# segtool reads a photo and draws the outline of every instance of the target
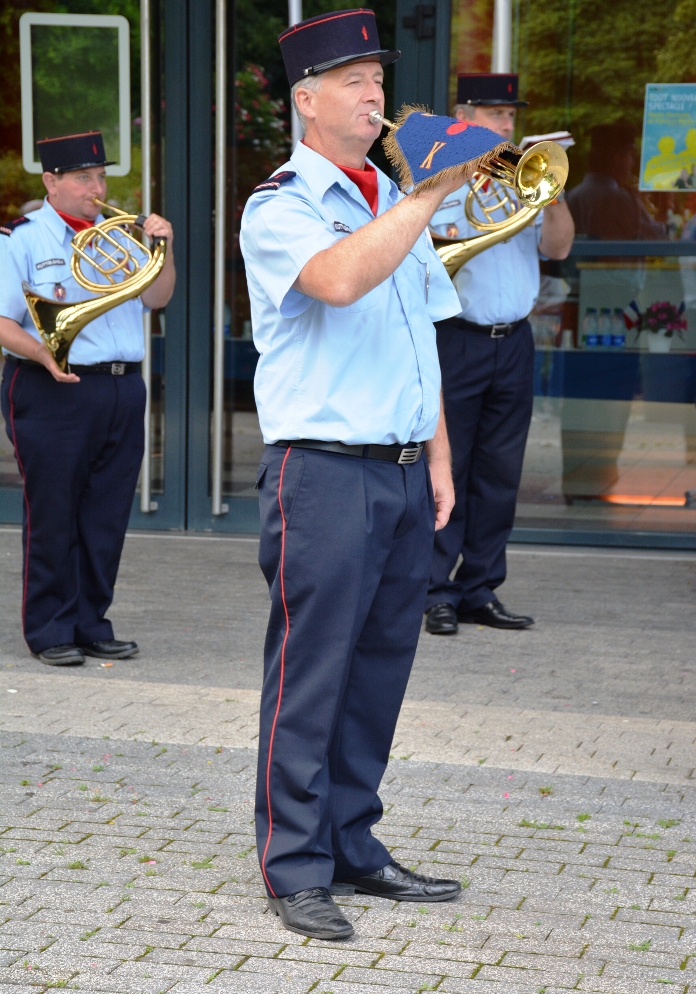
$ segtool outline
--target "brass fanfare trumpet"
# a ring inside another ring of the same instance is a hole
[[[28,283],[23,282],[22,287],[32,319],[44,343],[61,369],[65,371],[68,364],[68,353],[75,338],[87,324],[107,311],[141,294],[154,282],[164,266],[167,248],[166,237],[157,238],[151,250],[128,230],[128,226],[143,227],[145,216],[130,214],[94,198],[94,203],[116,214],[76,234],[71,241],[73,252],[70,264],[72,275],[80,286],[100,296],[76,303],[60,303],[37,294]],[[106,282],[97,282],[82,271],[85,264],[105,278]],[[136,256],[136,250],[146,260],[141,263]],[[109,233],[118,229],[118,238]],[[129,250],[123,242],[133,243]]]
[[[524,151],[503,151],[475,173],[471,181],[464,207],[467,220],[481,235],[466,239],[443,237],[430,230],[439,255],[451,278],[469,260],[498,242],[507,240],[532,222],[541,209],[554,201],[565,185],[569,170],[567,154],[560,144],[552,141],[541,141]],[[396,126],[376,110],[367,115],[371,123],[381,123],[392,129]],[[476,206],[480,210],[483,220],[475,215]],[[494,219],[495,212],[502,212],[502,218]]]

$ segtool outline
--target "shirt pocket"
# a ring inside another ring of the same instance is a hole
[[[430,269],[432,257],[424,234],[419,239],[408,254],[405,261],[409,283],[415,292],[425,301],[427,297]]]
[[[354,313],[368,310],[376,306],[380,302],[385,290],[386,280],[352,304],[347,306],[345,310],[350,313]]]

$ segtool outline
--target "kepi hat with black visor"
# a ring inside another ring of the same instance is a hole
[[[278,38],[290,86],[303,79],[367,57],[373,57],[385,66],[395,62],[400,56],[400,51],[383,49],[380,45],[374,11],[360,8],[328,12],[297,23],[280,34]]]
[[[518,88],[519,78],[517,74],[511,73],[464,73],[458,75],[457,88],[457,103],[478,106],[489,106],[502,105],[522,107],[528,106],[528,102],[518,99]]]
[[[58,174],[86,168],[113,165],[115,161],[107,161],[101,130],[40,140],[36,144],[44,171]]]

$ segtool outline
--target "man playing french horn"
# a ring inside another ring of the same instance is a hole
[[[433,634],[455,634],[460,621],[507,629],[523,629],[534,623],[532,618],[508,612],[494,593],[506,578],[505,548],[513,523],[533,399],[534,343],[528,316],[539,294],[539,258],[564,259],[569,253],[574,235],[573,221],[562,194],[539,213],[529,212],[527,224],[506,225],[507,234],[485,235],[466,218],[465,207],[471,188],[468,183],[445,200],[433,217],[430,230],[435,238],[469,241],[464,255],[455,243],[439,250],[460,299],[460,315],[436,324],[446,421],[451,445],[456,502],[447,526],[437,533],[428,594],[426,629]],[[485,127],[511,141],[517,107],[527,105],[517,97],[518,79],[515,74],[460,74],[455,114],[461,121]],[[480,196],[485,204],[487,196],[512,192],[482,177]],[[457,254],[467,260],[457,269]],[[461,554],[462,562],[450,578]]]
[[[51,666],[83,664],[86,655],[104,659],[124,659],[138,653],[137,643],[114,640],[111,623],[104,617],[112,598],[124,538],[143,454],[145,387],[138,368],[144,355],[142,308],[161,308],[172,298],[175,282],[171,224],[153,213],[142,222],[143,231],[152,241],[166,239],[166,254],[159,275],[142,294],[90,319],[70,347],[69,364],[57,362],[36,328],[26,304],[33,291],[39,300],[70,303],[88,300],[96,295],[78,285],[70,266],[76,232],[92,228],[99,219],[99,202],[106,197],[106,156],[100,131],[37,142],[48,196],[41,208],[0,228],[0,271],[0,342],[5,358],[2,386],[2,411],[24,485],[24,570],[22,615],[25,640],[34,656]],[[126,235],[111,231],[117,241]],[[85,254],[96,251],[90,242]]]

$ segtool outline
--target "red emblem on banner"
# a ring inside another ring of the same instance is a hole
[[[471,125],[467,122],[458,122],[449,126],[445,132],[449,135],[453,135],[458,134],[462,132],[467,129]]]

